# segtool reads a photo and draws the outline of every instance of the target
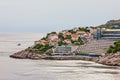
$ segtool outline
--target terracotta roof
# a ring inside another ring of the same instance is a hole
[[[59,38],[55,38],[52,42],[57,42],[61,40]]]
[[[72,34],[73,39],[74,38],[78,38],[80,36],[77,34]]]
[[[43,42],[44,44],[49,45],[49,43],[50,42],[47,41]]]
[[[49,42],[44,40],[38,40],[34,42],[38,42],[46,44],[46,45],[50,43]]]
[[[70,35],[72,33],[69,32],[67,32],[63,35]]]

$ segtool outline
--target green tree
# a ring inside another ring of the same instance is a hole
[[[75,32],[72,28],[71,30],[69,30],[67,31],[73,34],[77,32],[76,31]]]
[[[43,45],[39,44],[37,44],[32,48],[36,49],[40,49]]]
[[[66,35],[66,39],[71,39],[72,38],[71,35]]]
[[[51,34],[58,34],[55,32],[51,32]]]
[[[116,41],[114,44],[114,46],[110,46],[108,50],[107,49],[107,53],[115,53],[119,51],[120,51],[120,41]]]
[[[46,38],[44,37],[42,38],[40,39],[42,40],[46,40]]]
[[[64,45],[63,44],[63,41],[59,41],[58,44],[60,46]]]
[[[89,27],[79,27],[79,30],[87,32],[89,30],[87,28]]]
[[[58,36],[61,40],[65,40],[64,39],[63,33],[59,33]]]

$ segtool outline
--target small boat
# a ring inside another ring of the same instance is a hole
[[[20,42],[18,45],[17,43],[17,46],[21,46]]]

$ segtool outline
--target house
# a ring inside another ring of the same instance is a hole
[[[63,34],[65,35],[71,35],[71,33],[70,32],[66,32],[66,33]]]
[[[79,35],[83,35],[87,32],[80,30],[78,30],[76,33]]]
[[[56,38],[51,41],[55,42],[59,42],[61,40],[58,38]]]
[[[79,35],[77,34],[72,34],[72,39],[73,41],[77,41],[79,39]]]
[[[51,33],[48,37],[49,42],[50,41],[52,41],[57,38],[58,38],[58,35],[56,34]]]
[[[56,39],[51,40],[49,44],[49,45],[53,46],[57,46],[59,41],[61,40],[58,38],[54,38]]]
[[[37,40],[39,41],[35,41],[35,45],[38,44],[45,45],[49,45],[49,42],[44,40]]]
[[[71,44],[71,39],[65,39],[64,42],[68,44]]]
[[[65,38],[67,35],[71,35],[71,33],[69,32],[65,32],[64,35]]]
[[[82,36],[83,37],[87,39],[93,38],[92,37],[91,33],[87,33]]]
[[[67,30],[62,30],[60,33],[66,34],[65,33],[69,31]]]
[[[97,30],[98,29],[94,28],[90,27],[91,28],[88,28],[91,34],[95,34]]]

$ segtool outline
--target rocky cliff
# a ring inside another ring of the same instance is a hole
[[[120,66],[120,52],[117,53],[105,56],[100,58],[97,62],[98,63],[106,65],[115,66]]]
[[[30,52],[30,51],[26,49],[27,50],[23,50],[18,52],[11,55],[9,56],[13,58],[26,59],[40,59],[44,58],[44,56],[40,54],[37,54],[33,52]]]

